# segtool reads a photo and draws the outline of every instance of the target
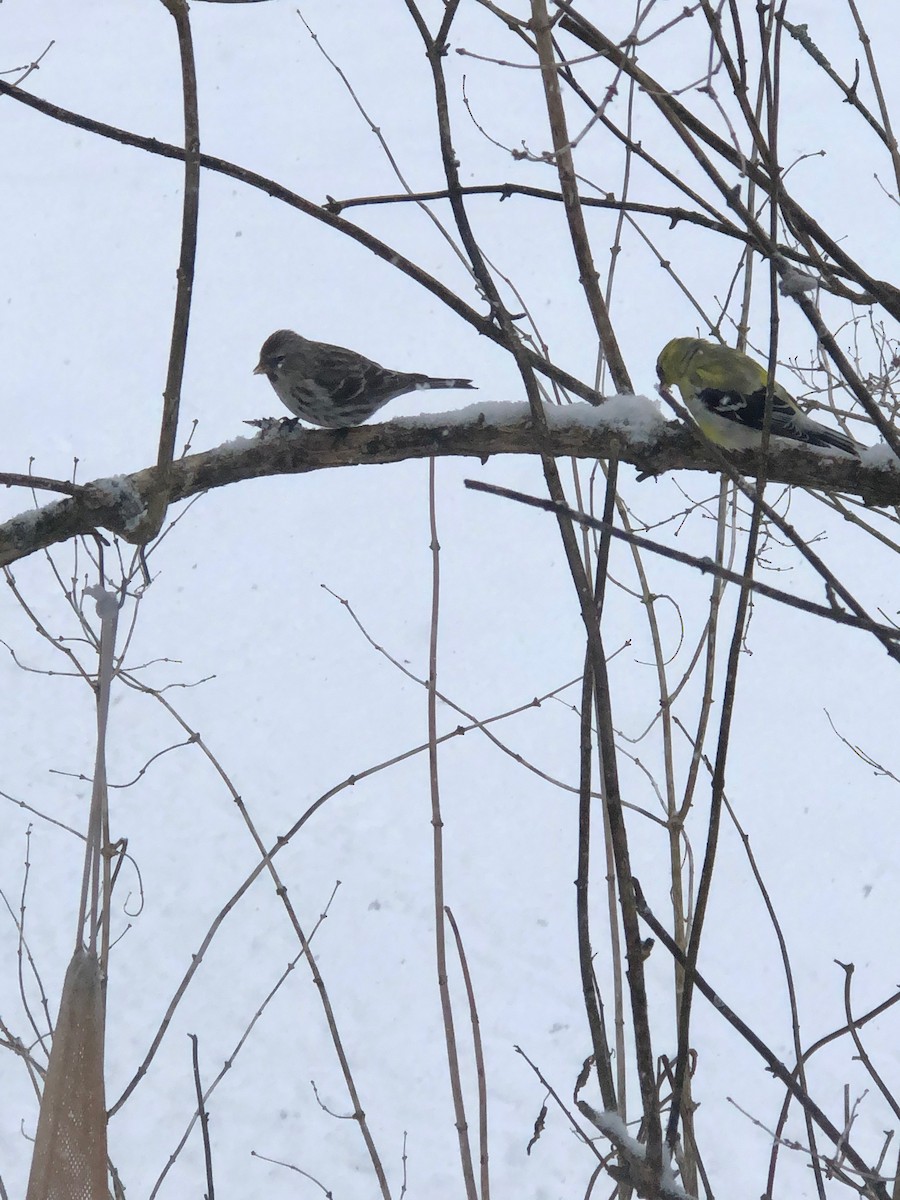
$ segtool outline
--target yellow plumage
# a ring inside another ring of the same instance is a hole
[[[658,358],[657,371],[663,387],[677,387],[694,420],[710,440],[728,448],[759,448],[765,416],[768,373],[762,365],[739,351],[697,338],[675,338],[664,347]],[[857,455],[857,444],[840,431],[830,429],[806,416],[786,390],[775,381],[772,392],[771,436]]]

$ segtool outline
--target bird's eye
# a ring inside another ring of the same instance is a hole
[[[273,368],[277,370],[280,370],[284,362],[285,355],[277,355],[272,358],[271,361]]]

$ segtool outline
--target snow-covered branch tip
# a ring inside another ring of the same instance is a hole
[[[677,1183],[670,1164],[664,1162],[659,1176],[651,1170],[646,1153],[647,1147],[629,1134],[624,1121],[617,1112],[600,1112],[584,1101],[578,1100],[578,1109],[615,1147],[618,1152],[620,1161],[607,1167],[610,1175],[616,1180],[633,1188],[639,1197],[658,1197],[662,1200],[696,1200],[693,1196]]]

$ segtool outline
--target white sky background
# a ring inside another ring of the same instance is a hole
[[[157,577],[141,605],[131,663],[167,658],[147,674],[154,685],[206,683],[166,693],[229,773],[267,842],[286,830],[323,790],[426,739],[426,695],[370,648],[323,584],[348,599],[374,639],[421,676],[426,675],[431,585],[425,462],[244,483],[201,498],[150,559]],[[0,115],[4,410],[3,468],[66,477],[76,456],[80,480],[139,469],[155,460],[181,223],[182,166],[79,132],[5,99]],[[843,1022],[841,960],[856,963],[854,1006],[861,1013],[896,985],[898,791],[839,744],[825,718],[891,769],[896,748],[897,674],[873,640],[758,602],[744,659],[727,789],[745,825],[791,946],[806,1044]],[[448,896],[466,943],[487,1051],[495,1194],[552,1199],[582,1195],[594,1162],[554,1110],[530,1159],[524,1151],[545,1091],[512,1047],[519,1043],[566,1099],[590,1044],[580,996],[574,916],[576,802],[471,733],[441,749]],[[405,1132],[410,1197],[461,1195],[433,958],[430,801],[423,754],[332,798],[278,860],[307,931],[342,880],[315,945],[360,1092],[396,1196]],[[196,418],[195,451],[247,433],[242,419],[283,412],[268,383],[250,374],[265,335],[282,326],[357,349],[394,368],[473,377],[485,402],[523,399],[509,359],[395,270],[328,228],[236,182],[203,173],[199,248],[179,446]],[[553,519],[462,488],[469,475],[541,493],[539,467],[521,459],[438,462],[442,588],[439,688],[482,718],[526,702],[581,674],[584,637]],[[210,922],[258,857],[225,789],[194,747],[157,759],[136,786],[114,793],[112,824],[142,871],[143,910],[130,866],[120,880],[109,1000],[108,1099],[111,1104],[131,1078]],[[193,7],[203,149],[268,175],[312,200],[400,191],[378,144],[289,3]],[[308,1081],[337,1113],[349,1108],[308,968],[299,964],[210,1102],[218,1195],[315,1196],[313,1183],[251,1157],[251,1150],[296,1164],[345,1200],[376,1194],[357,1128],[318,1109]],[[131,1197],[148,1195],[194,1108],[188,1032],[198,1033],[204,1079],[213,1077],[297,946],[266,877],[227,918],[139,1090],[110,1126],[110,1151]],[[28,88],[72,110],[175,143],[182,139],[181,83],[174,23],[160,4],[9,1],[0,6],[0,71],[28,62],[56,41]],[[896,207],[871,176],[890,177],[856,119],[793,46],[787,45],[781,161],[828,146],[790,176],[794,189],[877,277],[897,279]],[[302,9],[382,130],[413,188],[442,187],[427,61],[404,4],[315,3]],[[94,702],[83,682],[23,672],[2,657],[2,793],[82,828],[90,784],[50,771],[91,774]],[[560,366],[590,380],[596,351],[559,206],[491,198],[469,204],[485,252],[517,283]],[[791,1055],[779,954],[736,834],[726,829],[700,967],[783,1058]],[[697,999],[699,1132],[707,1168],[720,1195],[759,1194],[769,1139],[724,1101],[726,1094],[771,1127],[781,1095],[757,1058]],[[0,801],[0,888],[17,910],[30,825],[27,933],[53,1012],[72,943],[81,865],[80,842],[8,801]],[[462,71],[476,117],[500,143],[543,151],[550,142],[537,77],[450,55],[446,60],[463,181],[557,183],[551,169],[515,163],[479,135],[459,103]],[[656,354],[668,337],[694,332],[698,321],[641,240],[626,234],[612,312],[637,390],[652,395]],[[606,613],[608,649],[630,643],[612,664],[615,725],[629,738],[643,733],[659,702],[646,621],[633,598],[613,588]],[[820,550],[872,611],[898,612],[894,562],[798,494],[789,515]],[[153,700],[118,688],[113,699],[109,778],[123,782],[183,735]],[[494,729],[506,744],[555,778],[577,785],[578,720],[569,707],[554,701]],[[461,265],[424,215],[408,205],[346,212],[478,305]],[[0,1171],[11,1198],[24,1193],[37,1105],[21,1062],[0,1056]],[[734,264],[700,254],[690,229],[658,220],[642,226],[713,312]],[[839,5],[800,2],[791,7],[847,79],[859,48]],[[54,636],[79,632],[43,556],[15,566],[17,583]],[[678,661],[686,665],[704,619],[710,582],[650,561],[654,591],[676,595],[688,633]],[[666,922],[668,844],[658,827],[633,820],[635,872]],[[470,0],[463,0],[452,45],[523,62],[526,52]],[[867,1085],[844,1044],[812,1068],[815,1095],[840,1124],[845,1080],[855,1096]],[[5,590],[0,635],[29,667],[65,669]],[[28,1041],[16,972],[17,935],[11,917],[0,923],[0,1015]],[[677,53],[696,32],[682,27],[645,59],[674,88],[703,74],[703,52]],[[674,479],[639,483],[623,468],[623,494],[647,521],[685,509]],[[673,1053],[669,961],[659,947],[647,962],[659,1053]],[[159,1195],[201,1194],[202,1152],[196,1131]],[[870,1094],[861,1106],[856,1144],[873,1159],[890,1120]],[[897,1081],[896,1017],[865,1033],[882,1074]],[[787,551],[771,547],[775,584],[816,596],[815,583]],[[807,325],[784,306],[781,356],[807,358],[814,346]],[[472,403],[473,393],[403,396],[383,417]],[[861,10],[886,59],[897,36],[889,6],[869,0]],[[588,139],[578,163],[602,189],[620,191],[618,164],[592,161]],[[674,544],[711,554],[714,524],[694,515]],[[626,799],[658,811],[645,776],[622,762]],[[780,1179],[798,1199],[814,1192],[800,1156]],[[601,274],[614,220],[590,217]],[[636,170],[633,199],[671,203],[668,196]],[[464,995],[454,974],[458,1030],[471,1083]],[[679,649],[679,617],[658,606],[669,653]],[[658,775],[661,744],[651,736],[633,750]],[[692,497],[714,494],[712,476],[678,479]],[[634,587],[628,555],[614,546],[612,575]],[[27,507],[23,492],[0,492],[0,518]],[[598,861],[595,943],[603,947],[601,865]],[[767,345],[767,314],[760,304],[753,343]],[[703,853],[703,803],[694,816],[695,853]],[[64,580],[73,574],[69,550],[53,553]],[[444,732],[462,719],[442,708]],[[660,23],[682,5],[659,5]]]

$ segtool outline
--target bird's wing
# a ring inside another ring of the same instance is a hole
[[[762,430],[765,418],[768,373],[758,362],[731,348],[703,345],[690,363],[691,375],[697,391],[697,398],[707,410],[725,419],[750,429]],[[771,433],[806,441],[806,427],[808,423],[787,391],[780,384],[774,383],[772,399]]]
[[[810,445],[837,449],[855,456],[859,456],[859,444],[842,432],[828,428],[811,419],[798,408],[790,396],[777,383],[772,398],[771,434]],[[762,387],[749,394],[712,388],[708,388],[696,393],[696,399],[705,410],[733,424],[734,428],[761,432],[765,421],[766,388]]]
[[[323,352],[317,359],[315,366],[316,383],[329,393],[337,404],[348,404],[363,395],[373,399],[382,395],[393,396],[413,386],[405,374],[388,370],[364,356],[340,347],[322,345]]]
[[[697,393],[697,398],[708,411],[744,427],[761,431],[765,420],[767,390],[764,386],[750,392],[712,387],[701,388]],[[771,434],[806,440],[806,425],[810,423],[799,413],[791,401],[782,396],[776,388],[772,398]]]
[[[751,358],[733,349],[701,342],[689,365],[689,373],[698,390],[704,387],[723,388],[740,392],[752,393],[761,388],[765,389],[768,377],[766,370]]]

